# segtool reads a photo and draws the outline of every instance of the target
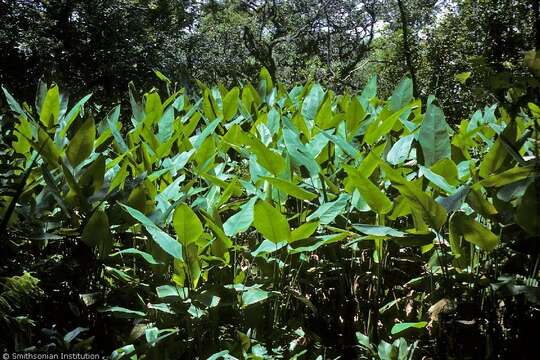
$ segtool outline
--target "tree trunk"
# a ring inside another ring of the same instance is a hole
[[[535,39],[535,43],[536,57],[539,58],[540,56],[540,0],[532,0],[533,9],[534,13]]]
[[[416,74],[413,62],[412,57],[409,40],[408,27],[408,21],[405,7],[402,0],[397,0],[398,5],[400,13],[402,27],[403,37],[403,46],[407,65],[411,78],[413,86],[413,94],[415,98],[418,97],[418,89],[417,85]]]

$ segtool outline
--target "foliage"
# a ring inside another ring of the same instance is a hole
[[[26,321],[34,331],[30,338],[7,341],[8,349],[92,349],[117,358],[220,358],[333,358],[337,356],[394,359],[433,354],[443,357],[503,357],[524,353],[531,345],[526,336],[538,319],[538,149],[539,107],[531,103],[514,117],[502,108],[477,113],[454,129],[446,124],[444,114],[432,96],[426,103],[412,97],[411,81],[405,78],[387,101],[378,97],[374,79],[360,94],[336,94],[313,82],[287,90],[262,69],[258,84],[231,88],[201,86],[200,97],[190,97],[183,88],[162,98],[154,89],[139,101],[130,93],[131,113],[123,115],[118,105],[99,121],[85,98],[71,107],[56,85],[40,84],[35,106],[19,103],[4,89],[11,110],[2,116],[3,126],[9,122],[14,136],[6,139],[6,159],[23,186],[17,194],[2,193],[2,213],[9,235],[2,240],[3,264],[14,276],[24,271],[44,292],[33,312],[27,307]],[[1,310],[14,318],[14,309]],[[17,205],[7,213],[8,203]]]
[[[538,14],[538,2],[534,0],[528,1],[472,1],[468,0],[448,1],[408,0],[403,2],[409,15],[407,24],[412,38],[410,50],[418,80],[418,95],[436,95],[447,112],[449,122],[456,125],[480,107],[488,106],[495,101],[499,103],[514,104],[512,111],[519,112],[520,107],[526,107],[528,102],[538,102],[538,76],[532,76],[533,72],[524,64],[524,54],[539,47]],[[404,59],[403,36],[394,2],[389,2],[389,8],[380,15],[388,23],[373,44],[372,49],[363,64],[364,74],[378,73],[384,93],[391,91],[397,78],[408,72]],[[459,78],[459,74],[468,76]]]
[[[261,67],[265,66],[274,79],[289,87],[314,79],[331,89],[340,92],[357,88],[377,73],[380,97],[385,98],[390,95],[398,81],[408,73],[414,73],[416,96],[435,94],[446,111],[448,122],[456,125],[473,111],[493,103],[513,103],[516,111],[530,102],[538,102],[538,75],[532,76],[540,37],[535,24],[539,22],[538,0],[495,1],[373,0],[356,1],[346,0],[295,0],[267,1],[245,0],[205,1],[185,0],[126,0],[113,2],[102,0],[0,0],[0,47],[4,55],[0,60],[0,82],[11,89],[18,97],[30,99],[34,94],[35,79],[58,82],[64,92],[74,98],[80,98],[88,92],[93,93],[95,102],[107,108],[127,97],[126,91],[129,80],[144,90],[155,84],[151,81],[155,68],[167,74],[172,88],[184,87],[195,94],[197,80],[211,84],[223,83],[230,88],[245,80],[255,80]],[[471,73],[465,81],[455,80],[455,75]],[[404,43],[405,31],[408,35],[407,47]],[[129,109],[125,100],[123,110]]]

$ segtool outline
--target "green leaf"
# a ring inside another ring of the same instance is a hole
[[[252,288],[242,293],[242,308],[252,305],[265,300],[269,298],[270,294],[269,292],[258,288]]]
[[[317,176],[321,170],[319,165],[316,160],[312,156],[308,156],[309,152],[306,147],[299,139],[299,135],[294,131],[288,128],[283,128],[283,139],[289,155],[292,159],[298,166],[302,165],[308,170],[311,176]],[[328,134],[322,133],[326,136]]]
[[[479,189],[472,188],[467,197],[467,202],[474,210],[485,218],[489,218],[498,213],[496,209],[492,203],[488,200],[486,195],[482,193]]]
[[[137,255],[141,256],[146,262],[152,265],[157,265],[162,264],[162,263],[156,260],[152,255],[138,249],[133,248],[128,248],[109,255],[111,256],[111,257],[128,254]]]
[[[386,214],[391,211],[393,204],[384,193],[367,178],[349,166],[345,165],[345,170],[347,171],[350,180],[354,187],[359,191],[363,198],[370,207],[379,214]]]
[[[309,238],[317,229],[319,225],[319,221],[313,221],[315,222],[310,222],[302,224],[291,232],[291,242],[292,242]]]
[[[92,215],[84,227],[81,238],[83,242],[92,247],[97,246],[100,257],[103,258],[109,254],[113,244],[112,236],[110,230],[107,214],[102,210],[98,208]]]
[[[407,104],[413,99],[413,84],[411,78],[404,78],[399,84],[392,94],[389,103],[391,112],[395,112],[402,108]]]
[[[357,173],[359,173],[365,177],[369,178],[377,168],[381,160],[381,153],[385,150],[386,146],[386,142],[385,142],[371,149],[367,156],[363,159],[360,165],[357,169]]]
[[[334,135],[327,131],[321,131],[321,133],[325,136],[331,141],[340,148],[351,157],[355,159],[359,157],[360,153],[357,149],[346,140],[340,136],[338,135]]]
[[[48,129],[53,128],[58,122],[59,115],[60,111],[60,98],[59,89],[57,85],[53,85],[48,91],[40,110],[40,120],[43,125]]]
[[[277,176],[284,170],[285,166],[285,160],[280,154],[276,153],[272,150],[268,149],[262,142],[255,137],[251,136],[250,138],[246,139],[246,143],[248,143],[251,151],[255,154],[258,163],[267,170],[274,175]]]
[[[327,235],[318,236],[314,238],[315,242],[310,245],[297,247],[289,250],[289,254],[293,254],[307,252],[312,252],[325,245],[326,245],[338,242],[346,238],[350,235],[350,232],[342,232],[342,233]]]
[[[278,178],[264,177],[260,177],[259,179],[267,181],[274,186],[280,190],[292,196],[301,200],[311,200],[316,199],[317,195],[313,193],[307,191],[289,181]]]
[[[367,108],[369,100],[377,96],[377,75],[375,74],[373,75],[372,75],[368,82],[365,86],[359,98],[359,100],[365,109],[366,108]]]
[[[392,238],[393,242],[397,244],[398,246],[403,247],[412,247],[423,246],[432,244],[435,237],[435,232],[406,232],[404,236],[400,237],[396,237]]]
[[[120,126],[119,122],[120,112],[120,104],[113,109],[113,111],[107,116],[106,120],[116,143],[120,148],[121,152],[126,152],[129,150],[127,145],[124,140],[119,130]]]
[[[468,80],[472,73],[469,71],[470,72],[465,72],[459,73],[454,75],[454,79],[460,83],[463,84],[465,84],[467,80]]]
[[[239,94],[240,92],[238,87],[234,87],[233,89],[228,92],[225,96],[223,100],[223,113],[225,122],[232,119],[237,112],[239,104]]]
[[[156,342],[158,338],[159,334],[159,332],[158,328],[155,327],[145,328],[145,337],[146,341],[148,344],[152,344]]]
[[[236,332],[240,340],[241,345],[243,352],[247,352],[250,348],[251,346],[251,342],[249,336],[237,330]]]
[[[461,212],[456,212],[450,219],[450,232],[456,235],[461,236],[467,241],[478,246],[483,250],[490,251],[494,249],[499,243],[499,238],[489,230],[482,225]]]
[[[291,236],[289,226],[286,218],[281,212],[266,201],[262,201],[257,202],[254,208],[254,219],[253,224],[258,231],[267,239],[275,243],[278,243],[282,241],[290,241]]]
[[[2,86],[2,89],[4,93],[11,110],[18,114],[23,116],[26,117],[26,115],[24,111],[20,105],[15,99],[7,90],[7,89]]]
[[[540,179],[536,178],[527,188],[516,211],[516,222],[531,235],[536,236],[540,235]]]
[[[411,150],[411,146],[414,139],[414,135],[412,134],[400,138],[392,147],[388,153],[386,158],[389,163],[393,165],[397,165],[403,163],[409,156]]]
[[[181,243],[185,246],[197,241],[203,233],[203,227],[201,222],[197,215],[193,211],[189,206],[185,204],[181,204],[175,209],[173,217],[173,226],[178,237]]]
[[[332,109],[332,97],[327,97],[318,111],[315,119],[315,123],[322,129],[328,129],[336,125],[336,118],[333,114]]]
[[[81,125],[74,136],[70,141],[68,145],[66,150],[66,154],[69,160],[73,167],[75,167],[83,161],[92,153],[93,149],[96,132],[94,121],[91,117],[88,117]]]
[[[146,125],[151,126],[157,123],[161,117],[163,113],[163,106],[159,94],[154,90],[150,91],[152,92],[144,94],[144,112],[145,116],[143,121]]]
[[[102,312],[109,312],[118,317],[123,318],[136,318],[145,317],[146,315],[144,312],[133,310],[118,306],[112,306],[114,307],[109,307],[99,311]]]
[[[375,352],[371,343],[369,337],[359,332],[356,332],[355,334],[357,342],[359,344],[367,349],[368,349],[373,353]]]
[[[269,254],[278,250],[284,247],[288,244],[286,241],[278,242],[280,243],[275,243],[271,241],[265,239],[261,243],[255,250],[251,252],[252,257],[257,257],[257,256]]]
[[[387,116],[385,116],[389,114],[384,110],[382,111],[374,122],[372,122],[366,131],[364,138],[365,143],[370,145],[375,143],[381,136],[385,135],[390,132],[396,123],[399,119],[401,115],[410,110],[410,106],[406,106],[401,108]]]
[[[411,328],[425,328],[428,322],[424,321],[420,321],[422,322],[410,322],[398,323],[393,326],[391,330],[391,334],[394,335]]]
[[[112,353],[111,355],[111,359],[113,360],[117,360],[129,357],[129,356],[133,356],[136,351],[136,350],[134,346],[135,345],[129,344],[119,348],[115,349]]]
[[[224,232],[228,236],[233,236],[248,229],[251,224],[252,224],[254,215],[254,206],[258,198],[254,197],[240,207],[240,211],[228,218],[226,222],[223,225]]]
[[[78,327],[73,330],[69,332],[66,334],[65,335],[63,339],[64,341],[65,342],[69,344],[70,343],[81,333],[89,330],[89,328]]]
[[[172,136],[174,132],[174,107],[170,106],[165,109],[162,116],[159,121],[158,126],[158,132],[156,136],[160,142],[164,142],[168,140]]]
[[[259,74],[259,77],[264,86],[265,93],[270,93],[273,87],[273,82],[270,74],[266,67],[262,67],[262,68]]]
[[[407,235],[407,233],[402,232],[398,230],[388,227],[384,226],[373,225],[363,224],[353,224],[353,228],[362,233],[367,235],[384,237],[382,236],[397,237],[403,237]]]
[[[38,130],[38,143],[31,143],[32,145],[39,153],[48,164],[48,165],[53,167],[57,166],[60,160],[60,150],[47,133],[43,128],[39,127]]]
[[[447,212],[454,212],[460,210],[466,198],[471,190],[469,186],[465,185],[458,189],[451,195],[447,197],[437,197],[436,201],[445,208]]]
[[[446,192],[451,194],[455,192],[456,188],[452,186],[447,182],[445,178],[435,173],[430,169],[419,164],[419,168],[422,172],[423,176],[429,180],[432,183],[442,190]]]
[[[311,88],[308,94],[305,98],[302,105],[301,114],[307,121],[314,121],[325,94],[323,88],[318,84],[314,84]]]
[[[156,292],[159,298],[177,298],[186,299],[188,296],[188,290],[189,289],[171,285],[164,285],[156,287]]]
[[[172,83],[170,82],[172,81],[161,72],[158,70],[155,69],[153,70],[156,76],[162,81],[166,82],[168,84]]]
[[[518,181],[522,180],[534,174],[534,167],[530,166],[525,167],[516,167],[505,171],[501,173],[490,176],[483,180],[479,182],[476,186],[481,185],[485,187],[501,187],[508,184]]]
[[[356,134],[361,125],[361,124],[365,117],[366,113],[363,107],[356,97],[353,97],[351,100],[346,112],[345,117],[347,132],[347,136],[349,139]]]
[[[74,120],[76,119],[80,112],[84,104],[91,98],[92,94],[88,94],[80,100],[79,101],[70,111],[64,118],[63,116],[63,124],[61,124],[61,128],[60,137],[65,137],[66,134]]]
[[[157,245],[161,247],[165,252],[172,256],[176,259],[183,260],[182,252],[182,248],[181,244],[169,235],[162,230],[141,212],[126,205],[119,203],[119,205],[135,219],[143,225]]]
[[[525,192],[533,179],[534,178],[528,178],[503,186],[497,193],[497,198],[505,202],[509,202],[513,200],[522,198]]]
[[[348,194],[341,194],[335,201],[323,203],[316,211],[309,215],[306,219],[308,221],[319,219],[320,224],[327,224],[332,223],[337,216],[343,214],[348,201],[350,197]]]
[[[505,164],[508,163],[509,154],[504,144],[505,140],[509,144],[515,143],[516,134],[517,134],[516,122],[513,121],[509,124],[508,124],[497,140],[491,146],[487,154],[485,155],[480,163],[479,170],[479,175],[484,178],[504,168]]]
[[[456,186],[461,182],[458,179],[459,175],[457,165],[450,159],[442,159],[432,166],[430,168],[434,173],[443,177],[449,185]]]
[[[433,228],[438,231],[446,221],[447,214],[446,210],[429,195],[421,190],[419,187],[404,178],[395,170],[385,163],[379,164],[394,186],[409,203],[409,206],[421,214],[423,219]]]
[[[424,165],[430,167],[439,160],[451,157],[451,146],[448,131],[448,126],[446,122],[445,117],[441,109],[434,104],[430,104],[427,108],[424,118],[419,131],[418,138],[424,157]]]
[[[440,205],[429,195],[416,188],[411,187],[406,192],[402,188],[398,188],[407,199],[409,202],[410,207],[416,209],[421,214],[423,219],[434,229],[438,231],[444,224],[446,222],[447,214],[446,210]]]

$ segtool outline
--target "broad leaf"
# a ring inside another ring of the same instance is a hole
[[[314,222],[310,222],[302,224],[291,232],[291,242],[308,238],[313,235],[313,234],[317,229],[319,225],[319,224],[318,220]]]
[[[226,94],[223,100],[223,112],[224,120],[227,121],[233,118],[236,113],[238,109],[239,103],[239,88],[235,87]]]
[[[289,226],[286,218],[280,211],[266,201],[258,201],[254,208],[254,219],[253,224],[258,231],[267,239],[275,243],[278,243],[282,241],[290,241],[291,236]]]
[[[301,200],[314,200],[317,196],[316,194],[309,192],[289,181],[278,178],[264,177],[259,178],[259,179],[267,181],[274,186],[280,190],[292,196]]]
[[[328,224],[333,222],[337,216],[343,214],[344,211],[350,197],[348,194],[342,194],[335,201],[323,203],[318,209],[307,217],[306,220],[310,221],[318,219],[321,224]]]
[[[254,137],[248,138],[248,143],[252,152],[255,154],[258,163],[267,170],[274,175],[278,177],[285,167],[285,161],[283,157],[279,154],[267,148],[261,141]]]
[[[258,288],[254,288],[246,291],[242,293],[241,297],[242,299],[242,308],[252,305],[265,300],[269,298],[270,294],[269,292]]]
[[[433,104],[430,104],[427,109],[418,135],[418,140],[420,144],[424,158],[424,165],[429,167],[438,161],[445,158],[450,158],[451,154],[451,147],[447,124],[442,110]]]
[[[493,250],[499,243],[499,238],[489,230],[482,225],[461,212],[456,212],[450,219],[450,232],[456,235],[461,236],[467,241],[480,247],[481,249],[489,251]]]
[[[40,111],[40,120],[43,125],[48,129],[52,128],[58,123],[60,110],[60,98],[59,89],[57,85],[53,85],[47,92],[47,94],[42,104]]]
[[[391,330],[391,334],[394,335],[411,328],[416,328],[420,329],[426,327],[427,323],[426,321],[421,321],[423,322],[413,322],[415,323],[409,322],[399,323],[394,325]]]
[[[88,117],[81,125],[74,136],[70,141],[67,147],[66,154],[69,160],[73,167],[75,167],[83,161],[92,153],[93,149],[96,132],[94,121],[91,117]]]
[[[102,210],[98,208],[92,215],[86,224],[81,235],[81,240],[88,245],[93,247],[97,247],[100,257],[103,258],[109,254],[113,244],[112,236],[110,230],[107,214]]]
[[[363,198],[370,207],[379,214],[385,214],[391,211],[393,204],[384,193],[367,178],[360,173],[349,167],[345,168],[349,176],[349,178],[354,187],[359,191]]]
[[[393,165],[397,165],[403,163],[409,156],[411,150],[411,146],[415,136],[411,134],[400,138],[392,147],[388,153],[386,158],[389,163]]]
[[[531,235],[536,236],[540,235],[540,181],[537,177],[528,187],[521,199],[521,202],[516,211],[516,222]]]
[[[182,251],[182,247],[180,243],[162,230],[141,212],[126,205],[119,203],[120,206],[135,219],[143,225],[157,245],[161,247],[165,252],[172,256],[176,259],[183,260]]]
[[[202,234],[203,230],[202,224],[200,220],[190,207],[186,204],[181,204],[174,210],[173,221],[173,226],[178,237],[180,242],[186,246],[192,243],[197,241]]]
[[[223,225],[224,232],[228,236],[233,236],[248,229],[251,225],[253,221],[254,215],[254,206],[258,198],[254,197],[247,202],[241,206],[240,211],[228,218],[226,222]]]

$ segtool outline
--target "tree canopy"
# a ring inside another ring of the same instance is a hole
[[[140,88],[150,87],[152,70],[158,70],[180,85],[194,88],[197,80],[208,83],[220,82],[229,85],[255,78],[262,66],[267,68],[271,76],[285,84],[294,84],[314,78],[337,90],[356,89],[363,86],[376,72],[382,89],[388,93],[406,74],[413,79],[415,95],[437,94],[455,122],[478,106],[503,101],[510,87],[516,103],[520,98],[531,99],[539,85],[524,62],[525,53],[534,49],[538,41],[538,2],[534,0],[455,0],[402,0],[398,1],[300,0],[263,1],[251,0],[198,1],[190,0],[127,0],[117,1],[93,0],[1,0],[0,8],[3,20],[0,26],[0,47],[4,50],[0,65],[2,69],[0,81],[26,96],[35,93],[36,79],[59,82],[68,93],[78,94],[81,87],[92,89],[95,97],[103,101],[118,100],[127,92],[127,85],[131,80]]]

